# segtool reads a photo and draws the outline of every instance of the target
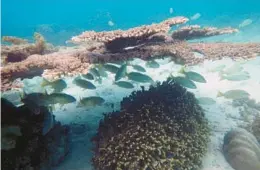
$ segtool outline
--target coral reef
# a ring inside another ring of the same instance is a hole
[[[21,61],[25,59],[29,56],[33,54],[43,54],[43,53],[45,49],[45,41],[43,37],[43,36],[38,33],[35,33],[34,35],[35,43],[25,43],[25,40],[19,39],[15,37],[3,37],[3,40],[12,42],[13,45],[9,46],[10,45],[2,45],[1,56],[4,56],[4,60],[2,60],[2,64],[6,64],[9,62],[17,62]]]
[[[119,49],[122,49],[129,46],[135,46],[139,44],[146,43],[149,38],[149,37],[158,33],[167,33],[173,25],[181,24],[185,23],[189,20],[188,19],[184,17],[174,17],[161,22],[157,24],[148,25],[142,26],[137,27],[126,30],[117,30],[105,32],[101,32],[89,31],[84,32],[80,35],[72,37],[71,41],[76,43],[90,41],[94,41],[103,42],[106,46],[107,49],[112,52]]]
[[[28,42],[28,40],[19,38],[18,37],[10,36],[3,36],[2,39],[2,41],[7,42],[8,42],[14,45],[27,44]]]
[[[226,134],[224,138],[223,151],[225,157],[229,164],[236,170],[259,170],[260,166],[260,146],[255,137],[249,132],[244,129],[238,128],[230,131]]]
[[[172,80],[168,79],[167,81],[151,86],[149,90],[142,89],[141,91],[135,91],[128,97],[124,98],[121,104],[121,111],[105,114],[104,119],[100,122],[97,134],[92,140],[95,146],[94,151],[93,164],[96,170],[102,170],[107,169],[114,170],[119,169],[132,170],[137,169],[141,170],[156,169],[164,170],[175,169],[189,170],[192,169],[199,169],[202,157],[205,153],[209,139],[209,128],[208,123],[204,116],[203,110],[198,104],[193,94],[177,84]]]
[[[68,154],[69,146],[69,130],[67,126],[61,126],[58,122],[48,131],[46,135],[43,135],[43,131],[45,124],[45,115],[50,113],[46,107],[36,107],[25,105],[18,107],[16,107],[6,99],[1,98],[1,125],[2,123],[1,132],[2,130],[1,136],[2,140],[1,145],[1,167],[3,170],[20,169],[40,169],[43,167],[48,167],[47,170],[54,166],[59,164],[64,158]]]
[[[184,23],[189,20],[184,17],[174,17],[156,24],[147,25],[133,28],[126,30],[120,30],[101,32],[87,31],[78,36],[72,37],[72,42],[83,43],[75,48],[61,49],[57,52],[42,55],[42,50],[38,50],[37,54],[31,55],[30,50],[24,53],[24,48],[19,48],[10,53],[4,48],[14,48],[3,46],[2,60],[8,63],[1,68],[1,78],[2,82],[1,90],[4,91],[12,88],[17,85],[12,82],[17,78],[24,78],[32,76],[41,75],[48,79],[56,79],[63,75],[67,75],[71,76],[82,73],[87,73],[91,64],[126,60],[136,57],[146,60],[156,57],[172,56],[173,61],[190,65],[196,64],[202,62],[206,59],[215,60],[228,56],[232,58],[251,58],[260,53],[260,43],[194,43],[186,42],[186,40],[211,36],[222,34],[228,34],[237,32],[237,29],[227,28],[220,29],[208,27],[204,28],[200,28],[197,26],[187,26],[172,33],[172,36],[168,35],[167,33],[173,25]],[[194,54],[195,51],[205,55],[203,58],[197,58]],[[25,46],[30,46],[37,47],[34,44],[25,44]]]
[[[202,28],[198,25],[191,25],[189,26],[185,26],[173,32],[171,36],[172,36],[173,39],[186,40],[196,39],[199,38],[212,36],[224,34],[229,34],[238,32],[238,30],[237,29],[229,28],[231,27],[220,29],[213,27],[208,27]]]

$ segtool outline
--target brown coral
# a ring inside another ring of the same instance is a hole
[[[225,34],[229,34],[238,32],[238,30],[229,27],[221,29],[220,29],[213,27],[208,27],[202,28],[198,25],[193,25],[189,26],[186,26],[181,28],[177,30],[172,33],[172,37],[173,39],[186,40],[196,39],[206,37],[218,35]]]
[[[15,43],[12,45],[11,46],[7,45],[2,45],[2,49],[1,54],[3,56],[5,56],[5,61],[2,61],[2,64],[5,64],[9,62],[17,62],[21,61],[25,59],[29,56],[33,54],[43,54],[45,47],[45,41],[43,37],[40,34],[36,33],[34,35],[35,43]],[[5,40],[9,40],[15,42],[19,41],[17,39],[11,38],[6,37]],[[23,40],[19,40],[20,41],[22,41]]]
[[[28,42],[28,40],[19,38],[14,36],[3,36],[2,39],[2,41],[7,42],[8,42],[14,45],[27,44]]]

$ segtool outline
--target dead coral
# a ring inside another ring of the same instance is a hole
[[[96,170],[108,169],[113,170],[120,169],[133,170],[137,169],[141,170],[154,169],[166,170],[173,169],[180,169],[187,170],[200,168],[202,156],[205,154],[209,137],[209,128],[202,109],[197,103],[194,95],[175,83],[168,80],[161,84],[159,83],[155,86],[151,86],[148,91],[144,90],[133,92],[130,96],[123,99],[120,112],[113,112],[105,115],[104,120],[100,121],[97,135],[93,139],[95,146],[94,151],[93,164]]]
[[[112,52],[116,52],[120,51],[125,48],[131,46],[136,46],[148,42],[150,38],[149,37],[155,34],[160,33],[166,33],[170,30],[171,26],[184,23],[188,21],[188,19],[184,17],[174,17],[157,24],[147,25],[133,28],[126,30],[119,30],[103,32],[87,31],[82,33],[81,35],[72,37],[71,41],[77,43],[81,42],[92,41],[103,42],[105,45],[107,50],[111,51]]]
[[[8,46],[10,45],[2,45],[2,49],[1,54],[3,56],[5,56],[5,62],[3,63],[13,62],[17,62],[21,61],[25,59],[29,56],[33,54],[43,54],[43,53],[45,49],[45,41],[43,37],[38,33],[35,33],[34,35],[35,43],[31,43],[15,45]]]
[[[205,57],[206,55],[206,59],[211,59],[215,60],[220,59],[224,57],[229,57],[233,59],[240,58],[244,58],[244,59],[248,58],[252,58],[257,56],[257,54],[260,54],[260,43],[190,43],[189,45],[192,49],[194,51],[204,54]]]
[[[10,44],[16,45],[27,44],[28,42],[28,40],[19,38],[14,36],[3,36],[2,39],[2,41],[12,43]]]
[[[186,40],[196,39],[200,38],[213,36],[225,34],[229,34],[238,32],[238,30],[229,27],[220,29],[213,27],[208,27],[202,28],[198,25],[189,25],[191,26],[186,26],[179,29],[173,32],[171,36],[172,36],[173,39]]]

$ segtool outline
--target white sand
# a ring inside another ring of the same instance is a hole
[[[231,102],[233,101],[225,99],[222,97],[216,98],[218,91],[224,92],[231,89],[242,89],[250,93],[250,97],[260,102],[260,82],[259,78],[260,68],[260,56],[250,61],[246,62],[242,65],[245,71],[249,72],[251,79],[244,81],[235,82],[224,80],[220,81],[219,72],[209,72],[209,70],[220,65],[225,64],[227,68],[233,65],[235,62],[230,59],[224,59],[217,61],[205,61],[204,63],[197,66],[186,68],[199,73],[203,75],[207,81],[207,83],[196,83],[198,89],[187,89],[196,95],[196,97],[210,97],[216,100],[216,104],[212,105],[204,106],[207,119],[209,120],[212,131],[211,136],[211,141],[208,145],[208,151],[203,160],[203,166],[202,170],[233,170],[226,161],[221,151],[224,134],[231,129],[236,127],[241,124],[245,123],[241,117],[237,108],[232,107]],[[54,113],[57,120],[62,122],[63,124],[76,123],[80,123],[87,124],[92,129],[82,135],[73,138],[72,151],[63,163],[54,170],[91,170],[91,159],[92,155],[91,150],[92,145],[90,141],[91,136],[95,134],[99,121],[103,117],[102,113],[108,112],[112,111],[111,103],[115,103],[115,109],[119,109],[120,102],[124,96],[128,96],[133,90],[124,89],[113,85],[114,74],[109,74],[109,77],[102,82],[102,84],[94,83],[98,86],[96,90],[85,90],[78,87],[72,83],[73,78],[66,79],[69,87],[63,91],[66,93],[72,95],[78,99],[89,96],[96,95],[103,97],[107,102],[102,106],[94,108],[76,108],[76,103],[63,106],[60,110],[58,105]],[[146,74],[150,75],[154,80],[163,81],[171,73],[175,74],[182,67],[166,60],[157,60],[162,65],[157,69],[152,69],[146,68]],[[149,84],[137,84],[136,82],[134,90],[140,89],[141,85],[149,86]],[[135,60],[135,62],[143,66],[146,66],[144,62],[140,60]],[[34,85],[34,88],[39,89]]]

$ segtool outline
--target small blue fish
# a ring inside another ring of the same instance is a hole
[[[114,83],[116,84],[116,85],[123,88],[130,89],[134,88],[133,84],[129,82],[125,81],[118,81]]]
[[[115,77],[115,81],[117,81],[126,76],[127,66],[127,64],[123,64],[118,70],[116,73]]]
[[[75,78],[73,82],[74,83],[78,86],[85,89],[96,89],[96,86],[92,83],[86,80],[84,80],[79,78]]]
[[[90,73],[86,73],[88,74],[84,74],[81,76],[89,80],[94,80],[94,76]]]
[[[178,76],[179,77],[174,77],[173,80],[178,84],[184,87],[192,89],[196,89],[197,87],[195,83],[186,77],[182,77]]]

